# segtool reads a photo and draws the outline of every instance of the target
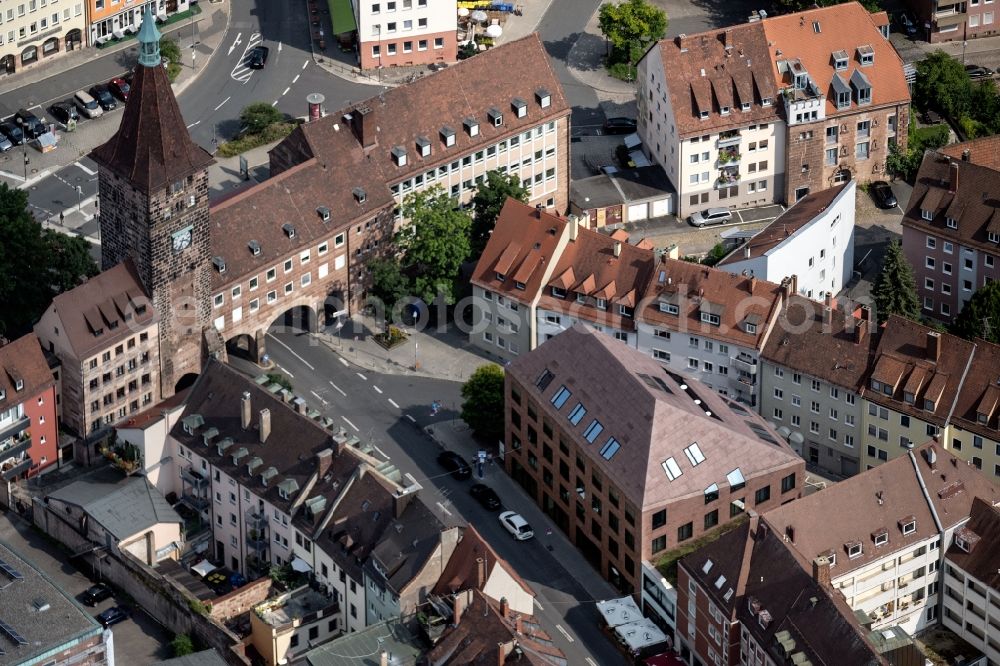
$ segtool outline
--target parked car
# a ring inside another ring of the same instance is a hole
[[[117,108],[117,102],[106,85],[102,84],[98,84],[91,87],[89,91],[90,95],[95,99],[104,111],[109,111]]]
[[[130,84],[122,78],[118,77],[111,80],[108,85],[110,92],[116,97],[124,102],[127,102],[130,92]]]
[[[110,587],[102,583],[99,583],[92,586],[85,591],[82,596],[82,601],[85,605],[93,607],[104,600],[112,597],[113,593]]]
[[[5,153],[13,148],[14,144],[6,136],[0,135],[0,153]]]
[[[438,463],[448,471],[454,479],[461,480],[469,479],[472,473],[471,468],[462,456],[452,451],[443,451],[437,458]]]
[[[688,217],[688,223],[699,228],[708,225],[720,224],[732,220],[732,213],[729,209],[716,207],[694,213]]]
[[[19,145],[24,142],[24,134],[19,126],[12,120],[9,120],[0,122],[0,132],[11,141],[12,144]]]
[[[92,96],[86,92],[81,90],[74,95],[74,101],[80,112],[85,116],[92,119],[101,116],[103,112],[102,108]]]
[[[102,612],[96,616],[97,621],[106,628],[118,623],[125,621],[129,616],[128,610],[121,606],[114,606]]]
[[[883,181],[875,181],[869,187],[869,192],[876,203],[880,208],[887,209],[895,208],[897,205],[897,201],[891,188],[887,182]]]
[[[480,483],[476,483],[470,489],[470,494],[485,508],[492,511],[498,509],[502,506],[500,499],[496,492],[492,488]]]
[[[908,13],[904,12],[900,14],[900,19],[901,31],[911,36],[915,35],[917,32],[917,28],[916,24],[912,18]]]
[[[970,78],[974,80],[979,79],[990,78],[995,74],[994,70],[983,66],[970,64],[965,66],[965,71]]]
[[[17,111],[12,121],[20,124],[25,134],[28,141],[36,139],[49,130],[46,125],[38,116],[22,108]]]
[[[269,48],[264,46],[258,45],[251,52],[248,61],[248,66],[253,69],[263,69],[266,63],[269,53]]]
[[[517,540],[526,540],[531,539],[534,535],[532,528],[524,518],[519,514],[513,511],[505,511],[499,515],[499,519],[504,528]]]
[[[54,103],[49,109],[50,114],[59,122],[65,126],[71,120],[78,122],[80,118],[79,114],[74,104],[69,101]]]
[[[606,119],[603,125],[603,130],[604,134],[630,134],[636,132],[637,128],[637,124],[636,120],[625,117],[612,117]]]

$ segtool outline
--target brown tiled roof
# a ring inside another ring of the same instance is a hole
[[[761,518],[779,535],[789,535],[790,545],[806,563],[832,550],[837,558],[830,574],[835,578],[862,567],[893,552],[908,548],[938,532],[919,480],[925,484],[937,515],[946,530],[968,518],[974,496],[980,496],[992,502],[1000,500],[1000,488],[991,483],[980,471],[931,442],[912,450],[912,455],[903,455],[811,495],[766,512]],[[885,526],[890,531],[888,544],[876,547],[870,535]],[[848,558],[846,543],[862,542],[863,554],[853,559]],[[912,518],[916,520],[915,531],[907,536],[902,533],[903,518]]]
[[[0,347],[0,389],[5,397],[0,400],[0,413],[29,399],[35,398],[44,391],[54,385],[55,381],[41,348],[38,340],[34,333],[29,333]],[[20,392],[15,388],[18,380],[23,383]]]
[[[746,480],[783,469],[793,470],[804,463],[762,419],[700,384],[665,370],[659,362],[609,336],[577,324],[528,353],[515,359],[507,369],[529,392],[538,391],[535,382],[546,368],[555,375],[543,395],[537,398],[543,410],[566,416],[580,401],[588,412],[576,427],[566,424],[581,440],[581,449],[610,477],[634,505],[643,509],[694,495],[701,496],[708,485],[727,483],[727,475],[738,466]],[[574,393],[561,410],[556,410],[550,399],[564,384]],[[587,443],[582,434],[596,418],[604,428],[593,444]],[[692,465],[684,450],[696,441],[706,460]],[[670,482],[661,464],[673,457],[682,474]],[[607,460],[600,453],[613,437],[622,447]]]
[[[969,161],[974,164],[1000,171],[1000,135],[993,135],[968,141],[951,144],[938,149],[938,152],[956,160],[962,160],[965,152],[969,152]]]
[[[97,351],[135,334],[139,328],[145,328],[154,322],[157,317],[155,310],[142,285],[135,267],[130,258],[122,263],[102,272],[80,285],[55,297],[51,306],[61,320],[63,331],[78,360],[82,360]]]
[[[884,326],[873,360],[873,368],[869,378],[861,387],[861,392],[866,399],[919,419],[942,426],[957,402],[959,390],[969,370],[975,345],[971,342],[946,333],[939,333],[924,325],[892,314]],[[918,383],[920,387],[912,404],[904,400],[905,386]],[[871,388],[871,379],[895,387],[891,396]],[[940,357],[935,361],[930,355],[931,339],[938,334]],[[924,398],[935,400],[934,411],[924,409]],[[911,384],[910,380],[915,373],[919,381]]]
[[[666,79],[666,84],[680,137],[711,133],[759,122],[769,122],[779,119],[777,89],[773,74],[768,66],[768,50],[766,37],[759,22],[659,41],[645,57],[661,57]],[[750,102],[752,108],[745,112],[740,110],[741,102]],[[731,106],[728,115],[721,115],[721,106]],[[771,98],[771,106],[761,106],[763,98]],[[699,110],[709,111],[706,120],[699,117]]]
[[[848,82],[856,70],[860,71],[871,83],[871,103],[861,109],[890,104],[907,105],[911,99],[903,71],[903,62],[890,43],[881,34],[872,15],[858,2],[850,2],[841,4],[768,18],[761,22],[770,48],[769,53],[775,79],[779,88],[788,88],[792,83],[779,68],[779,62],[798,58],[812,80],[826,97],[826,116],[830,117],[858,112],[859,107],[852,101],[850,109],[838,110],[835,105],[836,97],[832,91],[832,80],[836,73]],[[859,46],[871,46],[874,51],[874,64],[861,68],[857,51]],[[849,57],[847,70],[835,72],[832,56],[835,51],[846,51]],[[814,22],[819,24],[820,32],[814,31]]]
[[[385,174],[385,181],[390,184],[426,170],[539,124],[545,120],[568,115],[570,110],[547,53],[537,33],[502,45],[406,85],[397,87],[310,124],[318,128],[309,139],[315,156],[328,162],[339,159],[340,144],[326,144],[323,139],[332,135],[327,129],[336,124],[347,127],[346,114],[351,115],[353,124],[364,116],[365,132],[374,136],[375,145],[371,151],[371,158]],[[401,146],[406,152],[406,165],[398,166],[390,151]],[[416,141],[422,138],[429,140],[432,152],[426,157],[420,156]],[[471,137],[463,124],[468,117],[478,121],[479,135]],[[446,148],[440,131],[447,126],[454,132],[455,144]],[[512,108],[516,101],[524,102],[528,112],[519,119]],[[488,114],[491,108],[502,113],[502,123],[495,127]],[[550,101],[546,109],[540,105],[540,93],[547,93]]]
[[[903,222],[903,226],[926,232],[994,254],[1000,253],[997,243],[989,241],[988,232],[1000,233],[1000,171],[990,167],[954,159],[940,153],[927,152],[923,159]],[[957,165],[958,188],[951,193],[951,164]],[[934,217],[930,221],[922,219],[922,210],[932,211]],[[957,228],[947,228],[947,216],[957,221]]]
[[[946,553],[946,558],[964,571],[996,591],[1000,592],[1000,510],[991,503],[977,497],[972,503],[969,520],[963,527],[974,535],[976,539],[966,537],[966,542],[972,544],[971,552],[966,552],[957,546],[953,540]]]
[[[884,27],[890,25],[890,20],[887,12],[885,10],[871,13],[871,18],[876,27]]]
[[[185,401],[190,389],[190,387],[177,392],[173,395],[160,401],[159,403],[145,410],[131,416],[126,420],[116,425],[120,429],[132,429],[143,430],[148,428],[166,418],[166,414]]]
[[[214,161],[210,154],[191,140],[164,67],[147,67],[139,65],[135,69],[129,99],[124,110],[119,128],[112,138],[91,152],[91,157],[146,193],[162,188],[210,165]]]
[[[590,229],[581,228],[575,241],[569,241],[559,258],[549,283],[543,286],[537,307],[558,312],[570,312],[575,316],[598,323],[626,329],[634,329],[634,318],[624,317],[619,314],[619,305],[634,308],[638,300],[638,295],[647,283],[656,259],[653,251],[635,246]],[[565,299],[554,297],[551,289],[554,285],[568,292]],[[596,301],[599,297],[606,300],[606,310],[597,309]],[[587,296],[585,303],[577,303],[576,298],[577,293]],[[615,258],[614,249],[617,242],[621,254]]]
[[[679,329],[710,338],[750,348],[761,348],[768,323],[781,305],[781,286],[768,281],[731,274],[726,271],[689,262],[662,257],[651,273],[648,283],[642,291],[644,305],[637,318],[646,323],[675,330]],[[720,326],[701,322],[701,307],[704,302],[714,305],[720,317]],[[671,315],[661,311],[659,305],[660,301],[679,304],[680,316]],[[747,322],[756,324],[756,333],[748,333],[746,327]]]
[[[724,609],[729,620],[735,618],[736,606],[740,602],[746,586],[749,569],[753,535],[757,532],[758,516],[752,509],[748,516],[737,519],[741,521],[737,527],[724,533],[718,538],[681,559],[677,566],[684,568],[688,576],[696,580],[719,608]]]
[[[829,206],[833,203],[834,199],[847,187],[847,183],[812,193],[795,203],[767,226],[761,230],[749,240],[738,247],[716,265],[724,269],[727,265],[766,254],[811,222]]]
[[[544,274],[549,268],[556,255],[559,243],[566,230],[567,220],[509,198],[501,211],[491,237],[474,270],[471,281],[482,288],[506,295],[518,301],[525,303],[533,299],[541,287]],[[519,273],[525,289],[516,289],[514,273]],[[506,277],[502,283],[497,278],[497,272]],[[524,266],[534,267],[529,271],[520,269]]]
[[[1000,362],[1000,346],[982,339],[976,339],[972,370],[967,375],[957,398],[951,421],[960,428],[995,440],[1000,438],[997,431],[1000,426]],[[979,420],[979,413],[984,414],[985,422]]]
[[[450,594],[463,590],[476,589],[482,591],[494,568],[499,567],[506,571],[510,576],[525,592],[533,597],[535,593],[531,588],[516,572],[507,561],[500,557],[471,524],[464,528],[462,537],[448,561],[432,593],[441,595]],[[479,582],[480,568],[479,559],[483,559],[482,568],[483,580]]]
[[[824,326],[824,305],[794,294],[782,308],[773,330],[760,354],[769,362],[804,373],[850,390],[857,390],[866,372],[874,338],[868,331],[869,322],[856,320],[851,314],[835,308],[830,311],[830,326]],[[858,343],[855,336],[863,331]]]

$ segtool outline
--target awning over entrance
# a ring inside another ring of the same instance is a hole
[[[355,31],[357,27],[351,0],[328,0],[333,31],[334,35],[339,35]]]
[[[300,558],[296,556],[293,559],[291,563],[291,568],[295,571],[301,573],[308,573],[312,571],[312,566]]]

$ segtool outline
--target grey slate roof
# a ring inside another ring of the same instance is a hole
[[[78,506],[119,540],[143,531],[157,524],[167,522],[183,523],[182,519],[145,477],[130,477],[119,483],[109,483],[98,477],[90,477],[71,484],[50,494],[49,497]]]
[[[397,618],[369,626],[363,630],[345,635],[307,653],[305,658],[309,666],[378,666],[381,651],[385,650],[393,656],[393,666],[413,666],[422,652],[420,637]]]
[[[171,659],[156,662],[151,666],[226,666],[227,662],[213,649],[209,649],[203,651]]]

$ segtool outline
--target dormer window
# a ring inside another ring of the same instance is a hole
[[[248,246],[253,256],[259,256],[261,253],[261,247],[258,241],[254,240],[248,241]]]
[[[977,422],[984,425],[988,423],[988,415],[981,412],[977,412]]]
[[[871,83],[863,73],[859,70],[855,70],[850,79],[850,82],[855,91],[856,100],[859,105],[871,104]]]
[[[768,97],[764,97],[761,102],[762,106],[767,107],[771,106],[772,104],[772,98]]]
[[[872,536],[875,546],[878,547],[882,546],[888,543],[888,531],[884,529],[873,533]]]
[[[935,410],[935,402],[930,399],[924,399],[924,410],[932,412]]]
[[[536,100],[541,108],[548,108],[551,104],[551,95],[549,91],[545,88],[541,88],[537,90],[536,89],[535,94]]]
[[[487,111],[487,115],[491,124],[495,127],[502,126],[503,122],[502,113],[497,107],[492,107]]]
[[[552,295],[557,298],[566,298],[566,290],[553,286],[551,290]]]
[[[515,288],[522,291],[526,289],[526,287],[525,283],[517,281],[515,281]]]
[[[750,111],[752,105],[748,102],[742,102],[741,105],[741,111],[746,112],[746,111]]]
[[[4,389],[0,388],[0,401],[4,400],[6,398],[6,394]]]
[[[873,65],[874,61],[874,51],[871,45],[864,45],[857,48],[858,59],[863,67],[867,67]]]
[[[1000,233],[994,232],[988,232],[988,241],[994,243],[1000,243]]]
[[[952,229],[956,229],[958,225],[956,220],[955,219],[950,217],[946,217],[946,223],[947,227]]]
[[[673,315],[679,315],[679,308],[676,304],[666,303],[659,303],[659,310],[662,312]]]
[[[470,137],[474,137],[479,135],[479,122],[475,118],[471,117],[464,118],[463,124],[467,133]]]
[[[421,136],[416,139],[417,153],[422,157],[426,157],[431,155],[431,141],[427,137]]]
[[[699,119],[704,120],[704,119],[708,119],[709,115],[709,112],[704,110],[699,112]]]
[[[330,217],[330,209],[324,206],[320,206],[315,210],[323,222],[329,221]]]
[[[366,200],[366,192],[363,188],[359,187],[355,187],[352,191],[353,196],[358,204],[364,204]]]
[[[702,312],[700,315],[701,321],[715,326],[720,326],[720,319],[719,315],[707,312]]]
[[[450,147],[455,145],[456,137],[454,129],[448,126],[443,126],[440,131],[440,134],[442,141],[446,147]]]
[[[219,256],[215,256],[212,261],[213,265],[218,272],[218,273],[222,274],[226,272],[226,265],[223,257]]]
[[[282,229],[285,235],[290,239],[295,238],[296,233],[294,225],[290,223],[285,223],[282,225]]]
[[[901,531],[904,536],[912,534],[916,531],[916,525],[915,518],[910,517],[901,522],[900,527]]]
[[[854,559],[861,556],[863,553],[863,544],[859,542],[847,543],[846,547],[848,554],[849,559]]]
[[[585,304],[586,302],[586,295],[580,292],[576,293],[576,302],[581,304]]]
[[[606,299],[601,298],[597,298],[596,301],[596,306],[598,309],[605,310],[607,309],[607,304]]]
[[[842,79],[840,75],[835,74],[832,79],[831,83],[834,93],[835,104],[838,109],[842,109],[849,108],[851,100],[851,87]]]
[[[726,106],[722,106],[720,110],[720,114],[723,115],[728,115],[730,112],[730,107]]]
[[[745,328],[746,332],[750,334],[756,334],[757,332],[757,325],[752,323],[746,323]]]
[[[804,72],[800,73],[796,73],[794,77],[794,85],[795,89],[802,90],[806,89],[809,82],[809,78],[807,73]]]
[[[505,275],[501,273],[497,272],[496,277],[497,281],[502,282],[504,282],[505,278]]]
[[[848,55],[846,51],[841,50],[839,51],[835,51],[832,55],[835,71],[845,71],[848,67]]]
[[[928,221],[932,221],[934,216],[933,211],[928,210],[924,209],[921,209],[921,219]]]
[[[18,392],[22,391],[24,387],[24,384],[23,379],[20,379],[20,378],[15,380],[15,391]]]
[[[406,166],[407,162],[407,156],[406,149],[402,146],[395,146],[390,151],[396,166]]]
[[[954,542],[957,547],[963,551],[967,553],[971,552],[973,546],[973,542],[966,538],[964,534],[958,533],[960,534],[956,534]]]
[[[514,112],[516,117],[521,118],[525,117],[527,114],[527,103],[522,99],[516,96],[511,102],[511,106]]]
[[[903,398],[905,403],[910,404],[914,404],[915,400],[915,394],[908,392],[904,392]]]

